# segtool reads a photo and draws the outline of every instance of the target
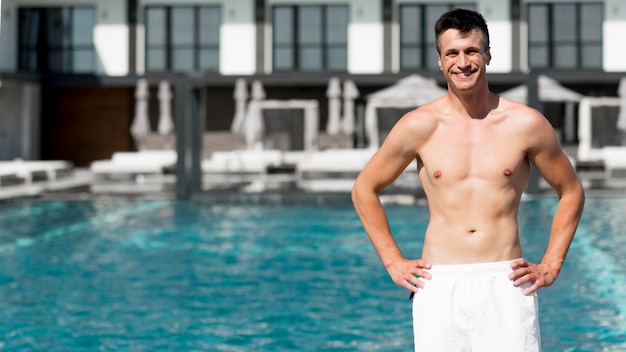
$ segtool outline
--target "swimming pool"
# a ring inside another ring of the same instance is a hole
[[[406,291],[392,284],[369,242],[351,206],[208,205],[171,200],[47,201],[24,199],[0,203],[0,350],[8,351],[408,351],[412,349],[410,306]],[[626,351],[626,245],[625,198],[589,198],[580,228],[557,284],[541,291],[540,304],[544,351]],[[538,261],[545,247],[551,216],[557,202],[552,197],[523,202],[520,212],[525,257]],[[425,207],[388,206],[392,227],[404,253],[419,253],[428,213]]]

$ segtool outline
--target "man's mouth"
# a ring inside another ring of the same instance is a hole
[[[456,76],[463,77],[468,77],[470,76],[475,72],[471,71],[466,71],[468,72],[459,72],[455,73]]]

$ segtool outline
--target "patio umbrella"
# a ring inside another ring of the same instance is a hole
[[[263,132],[263,126],[261,106],[261,101],[265,99],[265,92],[261,81],[255,80],[252,84],[251,92],[252,98],[247,108],[245,120],[245,136],[246,144],[249,149],[260,148],[260,144]]]
[[[343,110],[342,129],[343,133],[349,136],[353,134],[355,130],[355,117],[354,100],[359,97],[359,92],[354,81],[348,79],[344,81],[343,98]]]
[[[247,85],[246,80],[241,78],[236,80],[235,85],[233,96],[235,103],[235,113],[231,127],[231,132],[238,135],[243,135],[245,130],[244,128],[245,124],[245,120],[246,108],[248,98]]]
[[[139,150],[146,149],[144,144],[146,136],[151,132],[150,124],[148,114],[148,98],[149,94],[148,87],[148,83],[146,79],[138,79],[135,95],[135,115],[131,126],[130,133],[134,138]]]
[[[620,100],[620,106],[618,118],[617,123],[617,127],[624,135],[626,139],[626,77],[622,77],[620,81],[618,88],[618,93]]]
[[[565,140],[570,142],[574,140],[576,135],[575,126],[575,104],[582,99],[583,95],[575,91],[562,86],[559,82],[545,75],[539,75],[538,80],[538,97],[540,102],[559,102],[565,104],[565,113],[564,134]],[[499,95],[524,104],[528,104],[528,90],[527,85],[523,84],[505,91]]]
[[[339,78],[333,76],[329,81],[328,87],[326,93],[328,100],[328,118],[326,126],[326,131],[329,136],[333,137],[337,135],[340,131],[341,117],[341,99],[340,101],[341,93],[341,84]]]
[[[169,82],[164,80],[159,83],[158,97],[160,105],[160,110],[158,126],[158,133],[164,136],[171,135],[174,131],[174,124],[172,114],[171,105],[172,95]]]
[[[538,80],[539,100],[543,102],[578,102],[583,96],[582,94],[562,86],[559,82],[545,75],[539,75]],[[506,98],[525,104],[527,104],[528,98],[528,90],[527,85],[523,84],[501,93],[500,95]]]
[[[409,104],[416,107],[423,105],[444,95],[447,93],[447,89],[439,87],[435,79],[425,77],[415,74],[410,75],[400,79],[394,84],[366,96],[367,102],[390,102],[389,105],[398,104]]]
[[[380,146],[381,139],[379,134],[380,130],[378,126],[378,109],[385,108],[415,108],[441,97],[447,93],[447,90],[438,86],[436,80],[415,74],[412,74],[399,80],[394,84],[366,96],[367,101],[365,109],[365,131],[370,148],[376,148]]]

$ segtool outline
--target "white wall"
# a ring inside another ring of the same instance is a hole
[[[230,0],[223,3],[223,11],[222,26],[220,34],[220,73],[226,75],[250,75],[255,73],[256,69],[256,33],[254,0]]]
[[[492,59],[490,64],[487,68],[487,72],[498,73],[507,73],[512,71],[512,54],[513,49],[512,32],[512,24],[510,18],[510,7],[508,1],[494,0],[483,0],[478,3],[477,11],[481,13],[485,19],[489,29],[491,53]]]
[[[94,32],[94,41],[101,66],[98,68],[98,72],[110,76],[123,76],[129,74],[129,28],[127,24],[127,12],[125,0],[108,0],[106,1],[92,1],[96,4],[97,16],[97,23]]]
[[[383,72],[384,66],[384,45],[382,15],[382,5],[380,0],[353,0],[350,4],[350,20],[348,30],[348,72],[352,74],[378,74]]]
[[[622,72],[626,71],[626,47],[624,44],[624,33],[626,33],[626,3],[622,0],[605,0],[605,21],[603,27],[603,64],[605,71],[614,72]]]

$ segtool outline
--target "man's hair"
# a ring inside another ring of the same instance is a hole
[[[488,28],[486,22],[481,14],[475,11],[464,9],[457,9],[452,10],[445,13],[438,19],[435,25],[435,35],[438,53],[440,54],[439,39],[440,35],[445,31],[449,29],[455,29],[465,36],[469,35],[473,30],[478,29],[483,33],[484,41],[484,50],[488,49],[490,45]]]

